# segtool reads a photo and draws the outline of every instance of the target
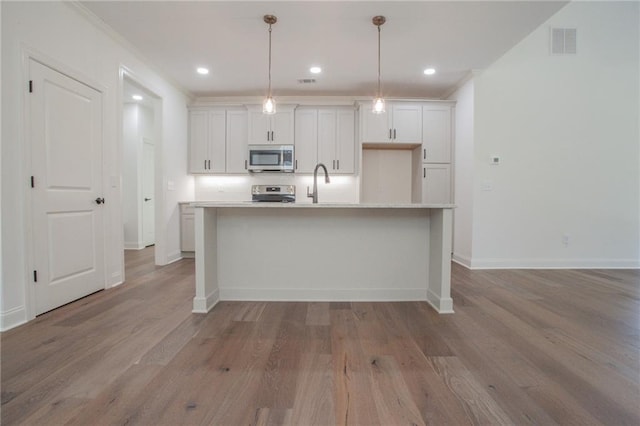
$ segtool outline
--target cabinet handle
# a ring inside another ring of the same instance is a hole
[[[298,161],[296,158],[295,163],[295,168],[297,171],[298,167]]]
[[[423,178],[426,178],[426,168],[423,168]]]
[[[270,133],[271,132],[267,131],[267,141],[270,141]]]
[[[426,148],[424,148],[423,151],[424,155],[423,153],[423,159],[427,160],[426,159]]]
[[[207,163],[205,159],[204,162],[204,167],[203,167],[206,171],[207,167]]]
[[[335,160],[332,160],[332,169],[336,170],[335,169],[336,167],[335,163]]]
[[[271,140],[273,143],[274,139],[274,131],[271,131]]]
[[[208,160],[208,169],[211,170],[211,167],[210,160]]]
[[[393,138],[395,141],[396,137],[396,129],[393,129]]]
[[[249,169],[248,168],[247,162],[246,158],[244,164],[245,170]]]
[[[389,139],[392,139],[392,129],[389,129]]]
[[[337,166],[337,170],[339,170],[339,160],[340,159],[336,160]]]

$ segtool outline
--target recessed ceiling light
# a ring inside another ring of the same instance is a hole
[[[135,101],[140,101],[144,98],[140,95],[132,95],[132,99],[137,100]]]
[[[315,66],[313,67],[311,67],[309,71],[314,74],[318,74],[322,72],[322,71],[321,67]]]
[[[208,69],[203,67],[199,67],[198,69],[197,67],[197,72],[202,75],[206,75],[209,74],[209,70]]]
[[[427,75],[431,75],[435,74],[436,70],[433,68],[428,68],[424,70],[424,74]]]

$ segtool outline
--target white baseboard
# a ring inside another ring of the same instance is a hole
[[[176,251],[167,255],[167,263],[165,264],[170,264],[182,259],[182,256],[180,251]]]
[[[124,242],[124,249],[127,250],[140,250],[145,248],[145,245],[141,243],[137,242]]]
[[[471,269],[640,269],[640,259],[473,259],[467,264],[454,259],[458,263]]]
[[[203,298],[199,297],[194,297],[193,304],[193,308],[192,313],[202,313],[206,314],[217,304],[220,299],[219,295],[221,295],[217,289],[209,295]]]
[[[255,301],[352,301],[372,302],[379,301],[426,301],[425,289],[342,289],[338,290],[334,289],[297,289],[285,288],[281,289],[231,288],[220,287],[220,300]]]
[[[0,313],[0,331],[6,331],[10,329],[14,328],[27,322],[26,314],[26,310],[24,306],[19,306]]]
[[[471,258],[461,255],[454,253],[452,255],[452,261],[453,261],[467,268],[471,268]]]
[[[439,297],[438,295],[429,290],[428,289],[427,296],[427,302],[440,314],[445,314],[454,313],[453,308],[453,301],[450,297],[444,298]]]

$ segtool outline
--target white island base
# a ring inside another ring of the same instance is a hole
[[[450,291],[452,220],[452,205],[355,205],[255,203],[227,203],[197,202],[191,204],[195,207],[196,265],[196,290],[193,313],[206,313],[220,300],[271,301],[427,301],[440,313],[453,313]]]

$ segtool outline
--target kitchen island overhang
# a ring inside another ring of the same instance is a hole
[[[195,228],[196,293],[193,305],[193,313],[207,313],[221,300],[272,301],[427,301],[438,313],[453,313],[453,305],[450,293],[451,269],[452,215],[453,204],[312,204],[229,202],[194,202]]]

